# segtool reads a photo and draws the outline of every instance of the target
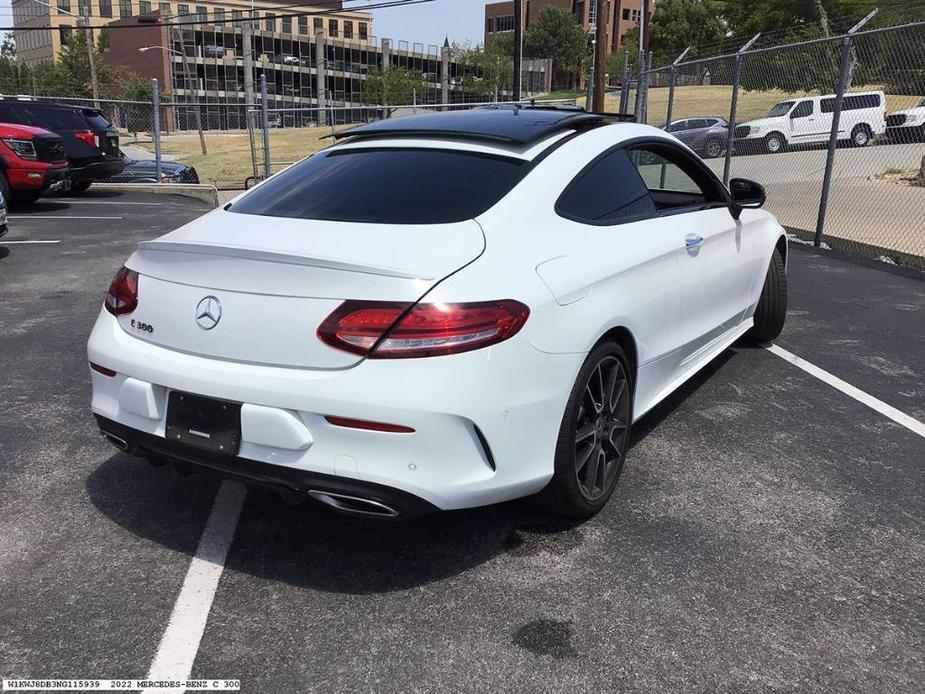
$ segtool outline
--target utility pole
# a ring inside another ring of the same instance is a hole
[[[611,0],[597,0],[596,24],[594,53],[594,71],[593,78],[594,82],[592,112],[604,112],[606,57],[608,50],[608,30]]]
[[[523,0],[514,0],[514,64],[513,87],[513,97],[516,102],[522,99],[522,74],[523,52],[523,36],[524,32],[523,21]]]

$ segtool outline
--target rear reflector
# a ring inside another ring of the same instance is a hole
[[[115,316],[131,313],[137,307],[138,299],[138,273],[123,266],[111,282],[105,302],[106,309]]]
[[[334,416],[325,416],[326,421],[333,425],[342,427],[375,431],[394,433],[415,433],[414,429],[410,427],[399,425],[347,418]]]
[[[318,338],[332,347],[374,358],[400,358],[427,357],[459,353],[477,349],[501,342],[515,335],[523,326],[529,315],[529,308],[522,303],[512,300],[451,304],[436,303],[411,305],[407,303],[348,300],[340,305],[318,328]]]
[[[90,362],[89,364],[91,369],[95,371],[108,377],[114,377],[117,373],[117,372],[108,368],[95,363]]]

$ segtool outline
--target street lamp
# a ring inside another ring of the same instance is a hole
[[[39,4],[44,6],[52,10],[57,10],[60,14],[64,14],[72,17],[76,20],[78,25],[83,24],[86,30],[87,38],[87,45],[92,94],[95,108],[99,109],[98,89],[98,85],[94,53],[92,29],[89,18],[83,15],[76,15],[59,7],[54,6],[41,0],[34,0]]]
[[[151,50],[157,49],[161,50],[178,55],[184,55],[179,51],[173,48],[157,45],[151,45],[138,48],[138,52],[145,52]]]

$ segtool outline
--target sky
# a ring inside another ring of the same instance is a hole
[[[427,44],[441,45],[447,36],[451,43],[481,43],[483,39],[484,13],[485,0],[434,0],[429,2],[402,7],[386,8],[373,10],[373,32],[376,36]],[[344,4],[356,10],[362,9],[363,2],[349,2]],[[367,0],[372,3],[382,0]]]

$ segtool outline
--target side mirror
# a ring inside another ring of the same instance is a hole
[[[738,219],[742,209],[757,209],[764,206],[766,199],[766,192],[762,185],[750,180],[739,178],[734,178],[730,180],[729,187],[733,202],[732,212],[735,219]]]

